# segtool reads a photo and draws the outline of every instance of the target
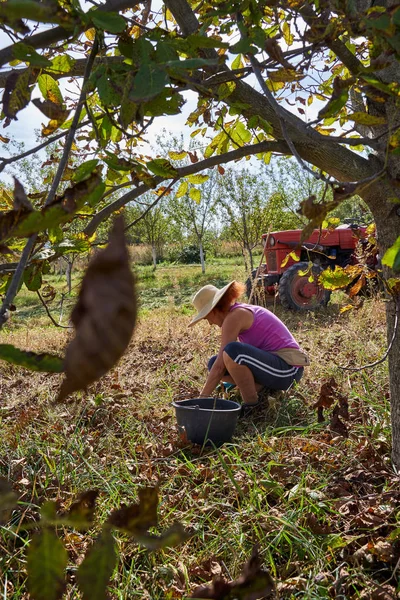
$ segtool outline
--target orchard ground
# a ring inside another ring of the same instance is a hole
[[[203,323],[192,329],[187,328],[192,312],[190,298],[205,282],[221,286],[232,279],[246,279],[240,257],[209,264],[203,276],[199,266],[145,267],[138,268],[140,317],[132,342],[117,367],[85,393],[75,394],[66,404],[52,405],[62,378],[57,375],[36,374],[1,363],[0,442],[0,475],[11,480],[22,502],[13,516],[14,533],[3,525],[0,536],[0,584],[4,599],[27,599],[25,552],[30,535],[20,527],[37,519],[39,507],[47,500],[58,500],[60,510],[66,510],[81,491],[100,489],[95,526],[85,533],[61,527],[58,532],[69,553],[67,598],[80,598],[75,581],[76,569],[112,509],[136,501],[140,487],[159,485],[159,532],[178,520],[192,536],[179,546],[150,553],[122,534],[116,534],[120,555],[109,589],[111,598],[164,600],[189,597],[197,585],[210,582],[215,575],[235,579],[257,543],[264,566],[270,570],[281,598],[362,598],[386,600],[400,596],[397,587],[400,547],[400,489],[390,461],[390,423],[387,363],[356,372],[343,370],[339,366],[361,366],[379,359],[386,349],[385,301],[378,298],[366,299],[360,309],[340,314],[340,307],[348,302],[342,294],[334,294],[328,308],[315,313],[299,314],[274,308],[310,355],[313,362],[297,388],[287,394],[270,397],[256,417],[239,423],[232,442],[217,450],[188,446],[179,437],[171,404],[173,399],[197,395],[206,374],[206,359],[217,350],[219,332]],[[22,291],[16,302],[17,310],[2,334],[2,340],[32,351],[63,352],[71,331],[53,326],[34,292]],[[67,315],[75,299],[81,274],[74,275],[73,298],[65,297],[62,324],[67,325]],[[63,278],[53,275],[47,278],[60,292],[66,292]],[[49,306],[57,323],[60,311],[59,296]]]

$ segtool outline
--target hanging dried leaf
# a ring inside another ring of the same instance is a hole
[[[87,528],[93,521],[94,513],[96,505],[96,501],[99,494],[99,490],[89,490],[82,493],[78,498],[70,507],[68,514],[68,520],[73,522],[75,528]]]
[[[29,68],[18,71],[12,71],[6,80],[3,96],[3,111],[5,116],[9,119],[16,119],[16,114],[25,107],[29,103],[33,87],[30,83],[32,83],[33,71]]]
[[[55,120],[61,123],[65,121],[69,114],[70,110],[63,110],[62,106],[50,100],[41,101],[40,99],[33,99],[32,102],[44,115],[50,119]]]
[[[122,215],[116,219],[110,235],[108,246],[93,258],[85,274],[77,303],[71,315],[71,319],[77,334],[67,348],[65,359],[65,369],[66,377],[62,384],[57,400],[61,401],[74,391],[82,390],[105,374],[118,362],[129,343],[135,326],[137,311],[134,280],[130,267],[124,232],[124,221]]]
[[[112,512],[109,517],[108,522],[111,525],[133,535],[147,531],[151,527],[157,525],[158,488],[144,488],[139,490],[139,503],[127,506],[123,506],[119,509]]]
[[[241,576],[235,581],[228,582],[222,577],[216,578],[211,585],[207,585],[196,588],[191,598],[199,599],[202,598],[216,600],[228,600],[232,598],[243,600],[250,600],[269,599],[276,598],[276,593],[275,584],[270,574],[261,568],[257,546],[253,550],[251,558],[245,566]]]
[[[13,209],[5,212],[0,212],[0,240],[5,240],[12,236],[17,227],[33,210],[32,206],[27,197],[23,187],[19,181],[14,177],[15,183],[13,201]]]

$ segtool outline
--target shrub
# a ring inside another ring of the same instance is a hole
[[[179,254],[177,258],[177,262],[184,264],[200,263],[200,255],[199,248],[195,245],[188,245],[183,248]],[[205,252],[204,254],[204,260],[206,259]]]

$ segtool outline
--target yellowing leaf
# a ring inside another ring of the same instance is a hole
[[[188,182],[185,180],[183,180],[180,184],[176,193],[176,198],[180,198],[182,197],[187,193],[188,189]]]
[[[200,189],[196,188],[191,188],[189,192],[189,196],[198,204],[200,203],[201,199],[201,193]]]
[[[193,175],[189,175],[187,178],[188,182],[192,184],[201,184],[205,182],[209,179],[209,175],[200,174],[197,174]]]
[[[340,312],[341,314],[353,309],[354,309],[354,305],[349,304],[345,306],[340,308]]]
[[[289,23],[285,21],[282,26],[282,31],[285,41],[288,46],[291,46],[293,43],[293,35],[291,34],[290,27]]]
[[[302,73],[298,73],[295,69],[280,68],[274,71],[268,71],[268,77],[270,81],[274,83],[285,82],[291,82],[300,80],[304,78],[304,76]]]
[[[95,38],[96,32],[95,28],[90,28],[85,31],[85,35],[88,40],[93,41]]]
[[[291,259],[297,262],[300,260],[299,256],[295,253],[297,252],[291,251],[293,252],[288,253],[284,259],[281,264],[281,267],[287,266],[286,265],[290,259]]]
[[[367,113],[361,112],[354,112],[346,117],[350,120],[362,125],[369,126],[378,126],[386,124],[386,119],[383,117],[375,116]]]
[[[285,87],[285,84],[282,82],[275,82],[269,79],[267,79],[266,84],[268,88],[271,92],[276,92]]]
[[[180,160],[186,157],[187,156],[187,152],[185,151],[175,152],[177,151],[171,151],[168,153],[170,158],[174,160]]]

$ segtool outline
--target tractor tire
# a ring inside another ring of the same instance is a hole
[[[314,282],[309,282],[310,272],[305,275],[300,275],[299,272],[303,271],[308,272],[308,262],[299,262],[286,270],[281,277],[279,284],[279,295],[281,303],[284,308],[299,311],[311,311],[327,305],[331,296],[331,292],[319,285],[317,279],[320,274],[324,269],[318,265],[313,265],[312,270],[315,280]]]

